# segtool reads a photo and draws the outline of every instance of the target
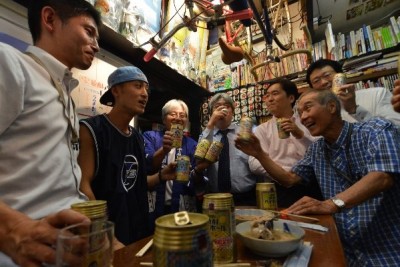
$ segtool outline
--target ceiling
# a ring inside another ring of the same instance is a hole
[[[324,32],[329,18],[334,32],[335,33],[342,32],[346,33],[359,28],[364,24],[369,25],[374,28],[389,22],[389,17],[393,15],[400,16],[400,0],[311,0],[307,0],[307,10],[311,10],[313,11],[308,13],[308,25],[312,34],[313,42],[318,42],[324,38]],[[318,25],[318,17],[319,19],[319,25]]]

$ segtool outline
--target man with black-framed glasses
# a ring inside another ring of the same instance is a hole
[[[392,94],[386,88],[378,87],[356,90],[354,84],[345,84],[338,89],[337,95],[341,102],[342,106],[342,118],[347,121],[351,122],[364,121],[376,117],[382,117],[390,120],[397,125],[400,125],[400,116],[394,112],[391,103]],[[307,70],[306,79],[311,88],[320,90],[325,89],[331,90],[333,81],[335,74],[343,72],[341,64],[337,61],[326,59],[321,59],[312,63]]]

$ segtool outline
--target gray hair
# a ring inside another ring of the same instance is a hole
[[[186,104],[186,103],[181,100],[177,99],[174,99],[170,100],[163,106],[162,111],[162,119],[163,119],[169,114],[170,110],[174,107],[181,106],[185,112],[187,116],[188,117],[189,117],[189,113],[188,108]]]
[[[211,114],[213,109],[213,108],[215,104],[218,100],[222,98],[225,102],[231,106],[232,110],[234,110],[234,104],[233,100],[228,94],[224,93],[217,93],[219,94],[215,94],[210,100],[209,105],[209,110]]]
[[[334,103],[336,107],[336,111],[335,115],[336,115],[341,118],[341,105],[340,101],[335,93],[328,89],[319,90],[315,89],[310,89],[301,94],[299,101],[305,96],[312,93],[316,94],[316,98],[319,104],[326,106],[329,102],[333,102]]]

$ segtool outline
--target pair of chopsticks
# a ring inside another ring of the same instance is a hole
[[[314,222],[319,222],[319,219],[317,218],[305,216],[292,214],[291,213],[281,212],[273,210],[266,210],[269,212],[273,213],[278,214],[280,215],[282,219],[286,219],[291,217],[294,218],[306,220]]]
[[[144,246],[143,247],[139,252],[136,252],[138,253],[134,256],[138,257],[142,257],[152,245],[153,243],[153,239],[152,239]]]

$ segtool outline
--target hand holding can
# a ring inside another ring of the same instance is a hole
[[[287,132],[284,130],[283,129],[281,124],[287,120],[286,118],[278,118],[277,121],[277,125],[278,135],[280,139],[284,139],[289,138],[290,134],[291,133]]]
[[[183,125],[175,123],[173,123],[172,125],[171,123],[171,128],[170,130],[172,134],[172,147],[177,148],[178,148],[182,147],[183,131]]]
[[[339,93],[341,86],[345,85],[346,83],[346,77],[344,73],[336,73],[333,78],[332,83],[332,92],[336,94],[340,94]]]

